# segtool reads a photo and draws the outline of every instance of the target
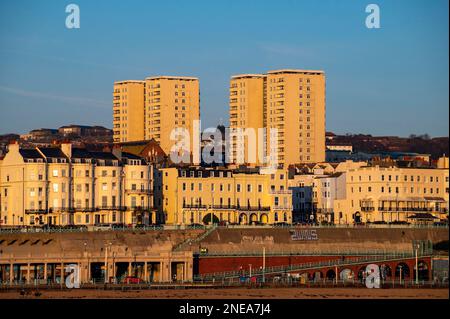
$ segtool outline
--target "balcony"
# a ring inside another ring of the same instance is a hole
[[[195,204],[189,205],[191,204],[183,204],[183,208],[186,209],[207,209],[207,205]]]
[[[74,209],[78,212],[92,212],[96,211],[96,208],[94,207],[79,207],[78,209],[78,207]]]
[[[375,207],[361,207],[361,211],[366,212],[373,212],[375,209]]]
[[[73,213],[75,210],[75,208],[71,207],[52,207],[50,208],[49,209],[49,213]]]
[[[147,189],[126,189],[125,192],[127,194],[142,194],[151,195],[153,194],[153,190]]]
[[[212,209],[219,210],[232,210],[236,209],[236,206],[234,205],[214,205],[213,204]]]
[[[26,209],[25,212],[25,214],[47,214],[48,212],[48,210],[44,209]]]
[[[269,194],[274,195],[292,195],[292,190],[271,190],[270,189]]]
[[[239,211],[270,211],[270,207],[268,206],[238,206],[235,208]]]
[[[128,208],[124,206],[98,206],[94,209],[97,211],[103,210],[124,211]]]
[[[275,210],[288,210],[292,211],[293,207],[290,205],[276,205],[278,206],[273,206],[272,209]]]
[[[379,207],[378,210],[382,212],[431,212],[436,211],[436,210],[432,208],[418,207],[410,208],[412,207]]]

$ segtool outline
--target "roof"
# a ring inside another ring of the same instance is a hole
[[[72,151],[72,158],[92,158],[91,152],[87,151],[86,149],[78,148],[73,148]]]
[[[145,82],[141,80],[123,80],[121,81],[116,81],[114,82],[115,86],[116,84],[118,85],[122,84],[135,83],[142,84]]]
[[[262,74],[239,74],[237,75],[231,76],[231,79],[250,78],[261,78],[266,76]]]
[[[102,160],[118,160],[118,159],[113,153],[109,152],[89,152],[91,156],[91,158]]]
[[[66,155],[62,152],[60,148],[50,147],[48,148],[39,148],[39,151],[47,158],[66,158]]]
[[[415,214],[411,216],[410,216],[406,218],[413,219],[422,219],[429,220],[440,219],[436,217],[429,213],[423,213],[421,214]]]
[[[146,80],[162,79],[175,80],[185,80],[198,81],[198,78],[196,77],[178,76],[149,76],[151,77],[147,77]]]
[[[36,149],[19,149],[19,153],[21,154],[23,158],[28,159],[44,158],[43,157]]]

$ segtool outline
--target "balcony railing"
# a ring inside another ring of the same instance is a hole
[[[149,189],[126,189],[125,192],[129,194],[146,194],[150,195],[153,194],[153,190]]]
[[[276,205],[278,206],[273,206],[272,209],[275,210],[292,210],[293,208],[292,206],[288,205]]]
[[[126,210],[127,207],[123,206],[97,206],[96,209],[97,211],[102,210],[115,210],[122,211]]]
[[[67,212],[71,213],[69,212],[74,212],[75,210],[75,208],[71,207],[53,207],[49,208],[49,213]]]
[[[270,206],[239,206],[235,208],[239,211],[270,211]]]
[[[213,204],[212,209],[223,210],[236,209],[236,206],[234,205],[214,205]]]
[[[438,210],[431,208],[420,208],[414,207],[416,208],[400,207],[379,207],[378,210],[384,212],[437,212]]]
[[[290,195],[292,194],[292,190],[271,190],[270,189],[269,194],[280,195]]]
[[[183,208],[190,209],[207,209],[207,205],[195,204],[183,204]]]

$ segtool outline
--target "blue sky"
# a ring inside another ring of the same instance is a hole
[[[245,0],[138,1],[73,0],[81,9],[81,29],[65,28],[65,8],[71,1],[39,0],[0,0],[0,134],[11,132],[23,133],[38,127],[56,127],[73,123],[112,126],[111,104],[112,88],[114,80],[141,79],[151,75],[182,75],[199,77],[201,89],[201,116],[205,127],[228,122],[228,86],[230,75],[244,73],[263,73],[269,70],[282,68],[321,69],[327,73],[327,130],[339,133],[368,133],[376,135],[402,135],[429,133],[433,136],[449,136],[449,85],[448,0],[392,0],[388,1],[366,0],[277,1]],[[365,6],[370,3],[379,4],[381,11],[381,29],[367,29]]]

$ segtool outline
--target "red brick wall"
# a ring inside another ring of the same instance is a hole
[[[262,266],[263,260],[262,256],[256,257],[244,257],[240,256],[228,257],[204,257],[200,256],[198,260],[198,274],[202,274],[219,272],[240,270],[240,267],[245,270],[249,270],[249,264],[251,264],[253,270]],[[277,266],[286,266],[314,262],[342,259],[342,256],[266,256],[266,267]],[[355,258],[355,256],[346,256],[345,259],[350,259]]]

